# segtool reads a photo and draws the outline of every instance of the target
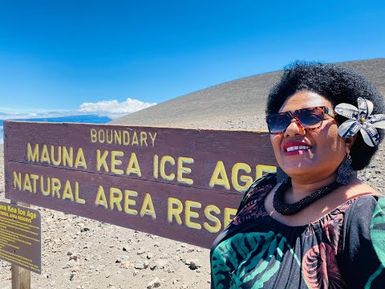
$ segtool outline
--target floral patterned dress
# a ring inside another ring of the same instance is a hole
[[[376,198],[370,195],[361,196],[347,201],[316,222],[302,226],[287,226],[269,216],[264,207],[264,199],[276,183],[276,175],[269,174],[253,184],[243,198],[237,214],[233,221],[216,239],[211,250],[211,289],[243,289],[272,288],[280,289],[317,288],[336,288],[385,289],[385,197]]]

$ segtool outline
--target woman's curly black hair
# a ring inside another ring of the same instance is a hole
[[[348,103],[357,107],[357,97],[365,98],[373,102],[374,106],[373,114],[384,113],[385,109],[384,98],[373,85],[365,78],[355,71],[338,65],[317,63],[301,62],[296,62],[286,67],[280,80],[271,90],[268,97],[266,111],[266,115],[278,112],[288,97],[301,90],[308,90],[319,94],[326,98],[335,106],[340,103]],[[353,170],[361,170],[367,166],[378,147],[370,147],[365,144],[360,133],[359,133],[351,149],[352,164]],[[338,115],[336,118],[337,123],[340,124],[346,119]],[[380,141],[385,137],[383,131],[379,129]]]

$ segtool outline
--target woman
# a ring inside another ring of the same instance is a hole
[[[385,128],[384,99],[365,79],[354,72],[335,65],[322,64],[296,63],[284,71],[282,78],[270,92],[266,112],[271,141],[277,162],[284,173],[280,176],[269,174],[256,181],[245,194],[234,220],[216,239],[211,250],[211,289],[240,288],[385,288],[385,200],[375,189],[356,178],[356,172],[367,166],[383,138],[382,128]]]

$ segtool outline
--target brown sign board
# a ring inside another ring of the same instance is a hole
[[[4,260],[34,272],[41,273],[41,217],[39,211],[3,202],[0,202],[0,259]]]
[[[243,193],[254,180],[265,172],[275,171],[275,161],[268,134],[263,132],[229,131],[100,125],[83,124],[14,122],[6,121],[4,125],[5,178],[6,196],[10,199],[53,209],[118,225],[209,248],[214,238],[230,221],[235,213]]]

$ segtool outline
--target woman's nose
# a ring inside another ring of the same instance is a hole
[[[286,136],[303,135],[306,134],[306,130],[305,129],[302,125],[297,119],[293,117],[290,124],[289,125],[286,129],[285,133],[285,137]]]

